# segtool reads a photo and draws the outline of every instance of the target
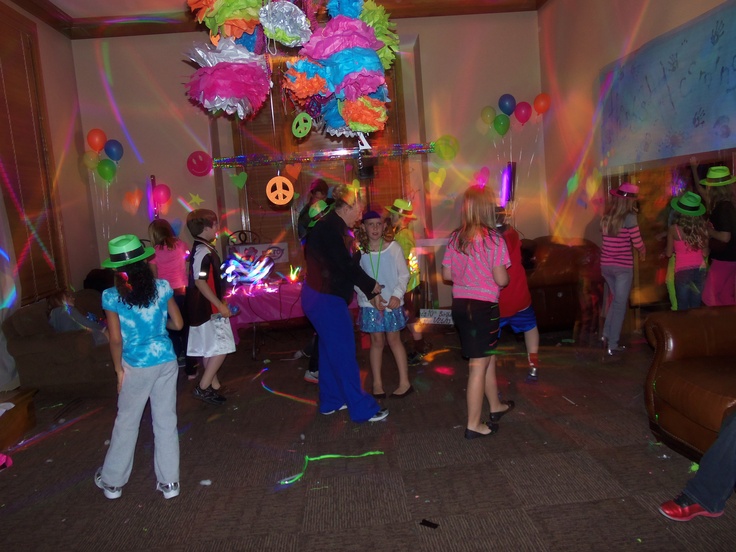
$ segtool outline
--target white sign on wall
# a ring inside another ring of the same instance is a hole
[[[454,324],[450,310],[434,309],[420,309],[420,324],[447,325],[454,325]]]

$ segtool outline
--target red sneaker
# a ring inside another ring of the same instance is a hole
[[[692,500],[683,493],[677,497],[660,505],[659,510],[665,517],[675,521],[688,521],[698,516],[713,517],[720,517],[724,511],[713,513],[709,512],[700,505]]]

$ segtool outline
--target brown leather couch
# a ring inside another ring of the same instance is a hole
[[[590,240],[578,239],[565,241],[542,235],[532,240],[522,239],[522,262],[526,269],[526,274],[539,329],[541,331],[575,330],[576,336],[594,336],[597,332],[603,286],[603,280],[600,270],[600,248]]]
[[[736,307],[711,307],[678,312],[668,311],[652,313],[643,324],[647,340],[654,348],[654,357],[646,379],[645,390],[646,407],[652,431],[667,444],[691,458],[699,459],[715,440],[724,418],[736,409]]]
[[[60,333],[55,332],[47,320],[47,301],[43,300],[17,309],[3,322],[2,329],[7,339],[8,352],[14,357],[22,388],[54,389],[73,388],[80,391],[83,386],[95,393],[114,394],[116,389],[116,378],[108,344],[95,345],[91,332],[83,330]],[[101,303],[101,293],[90,288],[75,292],[75,306],[83,315],[91,312],[101,318],[104,314]]]

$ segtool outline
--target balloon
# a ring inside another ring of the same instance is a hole
[[[498,134],[502,136],[506,134],[509,129],[510,124],[510,120],[508,116],[504,114],[498,114],[494,120],[493,125]]]
[[[100,161],[99,156],[96,152],[92,151],[86,151],[83,155],[82,159],[85,166],[90,170],[96,169]]]
[[[485,106],[481,111],[481,119],[487,124],[492,124],[496,116],[496,111],[494,107],[490,106]]]
[[[97,171],[100,177],[104,180],[109,183],[113,180],[116,174],[117,168],[116,164],[112,160],[108,159],[100,160],[97,166]]]
[[[107,156],[112,160],[117,162],[122,158],[123,154],[123,148],[122,144],[118,141],[113,139],[106,142],[104,146],[104,150]]]
[[[531,115],[532,111],[531,105],[527,102],[521,102],[517,103],[514,113],[516,118],[522,125],[526,123],[529,119]]]
[[[513,113],[516,106],[516,101],[513,95],[507,93],[502,95],[499,99],[498,105],[500,109],[505,115],[509,116]]]
[[[212,157],[207,153],[203,151],[194,151],[188,156],[187,163],[187,167],[190,173],[196,176],[200,177],[208,175],[211,171],[213,167],[212,162]]]
[[[548,94],[544,93],[539,93],[536,97],[534,101],[534,108],[536,112],[540,115],[544,113],[549,109],[551,100]]]
[[[87,135],[87,142],[93,151],[99,153],[104,147],[107,140],[105,133],[99,129],[91,129]]]
[[[170,200],[171,194],[170,188],[164,184],[158,184],[152,191],[152,196],[156,204],[163,204]]]

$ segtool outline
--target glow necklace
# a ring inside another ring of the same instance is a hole
[[[373,260],[373,256],[369,251],[369,258],[374,278],[377,282],[378,278],[378,271],[380,267],[380,258],[383,246],[383,237],[381,237],[378,254],[377,264],[374,267]]]

